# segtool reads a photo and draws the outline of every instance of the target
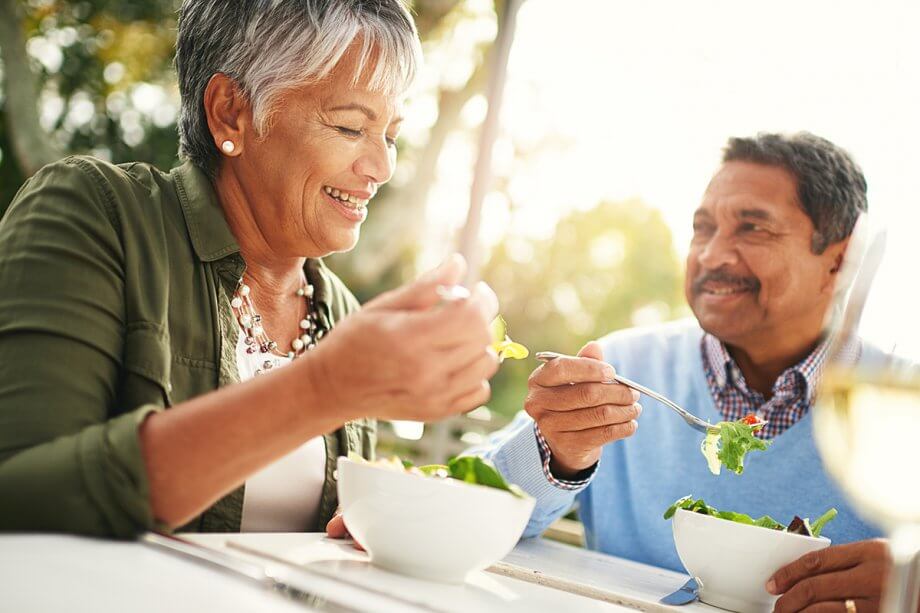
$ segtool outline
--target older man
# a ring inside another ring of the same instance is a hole
[[[531,376],[524,412],[479,452],[492,459],[505,476],[534,495],[538,502],[525,535],[537,535],[577,501],[591,549],[668,568],[681,569],[664,511],[677,498],[690,494],[721,508],[789,521],[796,515],[816,517],[832,505],[841,512],[825,531],[837,545],[778,571],[766,589],[780,595],[777,611],[798,611],[821,602],[826,611],[875,610],[888,557],[877,528],[862,521],[824,470],[812,437],[812,411],[817,381],[828,356],[828,341],[822,337],[823,321],[831,303],[845,248],[858,215],[867,208],[866,181],[851,156],[825,139],[802,133],[790,136],[771,134],[731,140],[694,216],[694,230],[687,261],[685,295],[697,320],[618,332],[585,346],[576,357],[559,359],[537,368]],[[760,435],[773,441],[767,451],[749,455],[743,477],[725,470],[716,478],[700,453],[701,435],[664,407],[651,399],[639,422],[638,394],[620,385],[606,385],[615,369],[666,395],[709,422],[738,419],[752,412],[769,422]],[[846,348],[847,359],[868,361],[881,357],[876,349],[860,344]]]

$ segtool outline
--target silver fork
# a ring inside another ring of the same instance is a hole
[[[711,431],[718,431],[720,426],[711,424],[694,415],[666,397],[640,384],[617,374],[613,376],[614,381],[603,381],[609,384],[616,382],[648,396],[666,405],[683,418],[684,421],[692,428],[705,434]],[[535,353],[536,359],[542,362],[548,362],[560,357],[573,357],[553,352],[545,351]]]

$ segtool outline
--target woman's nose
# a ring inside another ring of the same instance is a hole
[[[355,163],[355,172],[372,182],[379,185],[388,182],[392,176],[396,166],[396,150],[385,141],[371,144],[368,149]]]

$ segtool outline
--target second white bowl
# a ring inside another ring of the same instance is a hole
[[[673,534],[678,555],[690,575],[699,578],[701,583],[700,600],[711,605],[744,613],[771,612],[777,598],[766,591],[765,584],[776,571],[807,553],[828,547],[832,541],[824,537],[811,537],[734,522],[678,508],[673,518]]]

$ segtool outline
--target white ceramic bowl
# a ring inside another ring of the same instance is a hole
[[[765,584],[775,571],[809,552],[826,548],[831,542],[825,537],[811,537],[747,525],[679,509],[673,518],[673,533],[678,554],[688,573],[701,581],[700,599],[707,604],[744,613],[765,612],[772,611],[776,598],[766,591]]]
[[[533,498],[519,498],[505,491],[449,479],[429,478],[351,461],[341,456],[338,460],[338,494],[346,525],[353,536],[367,549],[373,564],[389,570],[425,579],[454,583],[463,582],[468,573],[486,568],[509,553],[523,533],[534,506]]]

